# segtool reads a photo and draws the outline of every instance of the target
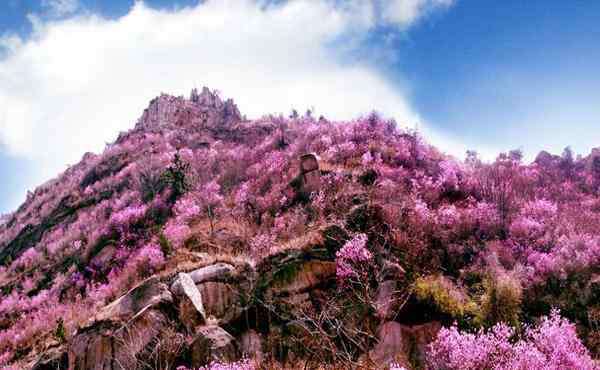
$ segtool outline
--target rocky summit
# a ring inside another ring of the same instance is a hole
[[[439,152],[416,133],[373,113],[349,122],[334,122],[311,113],[246,120],[232,100],[223,100],[215,91],[194,89],[189,98],[161,95],[153,100],[132,129],[122,134],[100,154],[86,153],[78,164],[33,191],[16,211],[0,218],[0,366],[4,369],[141,369],[594,369],[598,369],[596,359],[600,353],[600,167],[597,155],[575,158],[568,148],[560,157],[543,151],[533,163],[525,164],[519,151],[500,154],[493,163],[484,163],[471,151],[464,162]]]

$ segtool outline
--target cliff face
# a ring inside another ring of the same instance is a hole
[[[215,92],[211,92],[208,88],[204,87],[200,94],[196,89],[192,90],[189,99],[163,94],[151,101],[149,107],[145,110],[135,126],[135,130],[148,130],[163,127],[173,127],[194,126],[198,127],[219,125],[230,126],[242,120],[240,113],[233,100],[229,99],[224,102]]]
[[[0,366],[18,369],[170,369],[238,361],[244,356],[252,359],[236,363],[239,368],[292,366],[347,368],[421,367],[445,362],[461,344],[458,331],[452,346],[436,336],[442,327],[458,322],[462,329],[475,329],[505,322],[516,327],[548,314],[553,306],[562,308],[565,316],[578,324],[578,334],[591,351],[598,351],[594,313],[600,310],[597,290],[600,236],[597,193],[600,177],[588,159],[542,154],[534,164],[523,165],[517,152],[501,155],[493,164],[484,164],[471,155],[465,163],[449,158],[427,144],[415,133],[407,132],[373,114],[350,122],[331,122],[309,116],[286,118],[273,116],[253,121],[244,120],[234,103],[205,88],[199,93],[194,90],[189,99],[162,95],[152,101],[132,130],[123,134],[100,155],[86,153],[81,162],[35,190],[18,210],[0,220]],[[578,353],[571,368],[593,368],[587,348],[552,345],[528,360],[558,361],[565,352]],[[556,335],[549,339],[581,345],[573,328],[564,327],[568,340]],[[507,365],[522,360],[511,353]]]

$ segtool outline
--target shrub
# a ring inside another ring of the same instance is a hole
[[[190,181],[188,177],[191,168],[190,164],[181,159],[180,153],[175,153],[172,163],[165,171],[162,176],[162,180],[170,187],[171,191],[169,201],[174,202],[181,196],[187,192],[190,188]]]
[[[201,367],[197,369],[191,369],[184,366],[180,366],[175,370],[255,370],[256,368],[254,364],[250,360],[246,359],[242,359],[242,360],[235,362],[230,363],[220,362],[215,361],[206,366]]]
[[[477,307],[467,294],[446,277],[441,275],[433,275],[417,279],[414,286],[414,292],[417,300],[430,304],[440,312],[446,314],[455,319],[462,319],[469,315],[473,314],[477,311]]]
[[[514,327],[518,327],[519,323],[523,294],[520,281],[513,274],[503,271],[499,271],[488,277],[484,282],[485,291],[482,297],[481,307],[477,318],[480,325],[491,326],[502,321]]]
[[[339,284],[343,286],[348,284],[351,280],[359,281],[365,278],[366,273],[365,264],[369,262],[373,257],[370,251],[366,247],[366,243],[368,239],[365,234],[357,234],[356,236],[344,244],[344,245],[340,250],[336,252],[336,274]]]
[[[475,370],[484,369],[488,370],[537,369],[598,370],[586,349],[577,337],[575,326],[559,315],[558,311],[553,311],[549,316],[543,317],[537,326],[526,328],[524,335],[519,338],[516,334],[514,329],[503,323],[497,324],[487,331],[481,330],[475,333],[460,332],[456,327],[444,328],[440,331],[435,341],[429,346],[428,357],[428,362],[431,369],[442,370]]]

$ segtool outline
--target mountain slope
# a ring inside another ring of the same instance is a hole
[[[0,365],[19,367],[88,369],[102,363],[107,368],[169,368],[204,365],[212,360],[235,361],[245,352],[264,364],[363,366],[380,367],[394,362],[405,367],[483,368],[498,359],[489,348],[480,348],[479,361],[451,363],[469,337],[459,331],[492,327],[500,321],[514,327],[528,350],[503,352],[507,368],[543,363],[560,368],[595,368],[587,349],[598,354],[600,220],[598,190],[600,174],[596,153],[576,161],[568,150],[561,158],[542,152],[530,166],[522,163],[518,151],[500,155],[494,164],[482,164],[472,152],[464,163],[446,156],[424,142],[417,133],[407,132],[374,114],[349,122],[333,122],[307,114],[288,118],[269,116],[251,122],[243,118],[234,103],[206,89],[187,98],[162,95],[152,101],[132,130],[124,133],[100,155],[87,153],[80,162],[31,193],[23,205],[0,223]],[[554,311],[533,334],[523,328],[555,308],[578,326],[574,328]],[[522,348],[511,339],[493,337],[504,348]]]

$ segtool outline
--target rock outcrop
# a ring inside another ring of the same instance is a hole
[[[204,87],[200,93],[194,88],[189,99],[163,94],[151,101],[150,105],[145,110],[135,126],[135,130],[143,130],[156,129],[161,127],[170,126],[205,127],[226,126],[230,126],[242,120],[241,114],[231,98],[223,102],[216,92],[211,92],[208,88]]]
[[[190,346],[191,356],[191,363],[193,367],[200,367],[213,362],[232,362],[239,359],[240,355],[234,337],[218,326],[209,325],[197,328],[195,337]]]
[[[143,352],[146,348],[168,323],[168,312],[173,302],[173,297],[166,284],[160,282],[158,278],[153,277],[140,284],[118,299],[101,309],[91,322],[79,330],[69,345],[68,352],[68,358],[69,370],[78,370],[99,369],[114,370],[126,368],[135,368],[138,355]]]

